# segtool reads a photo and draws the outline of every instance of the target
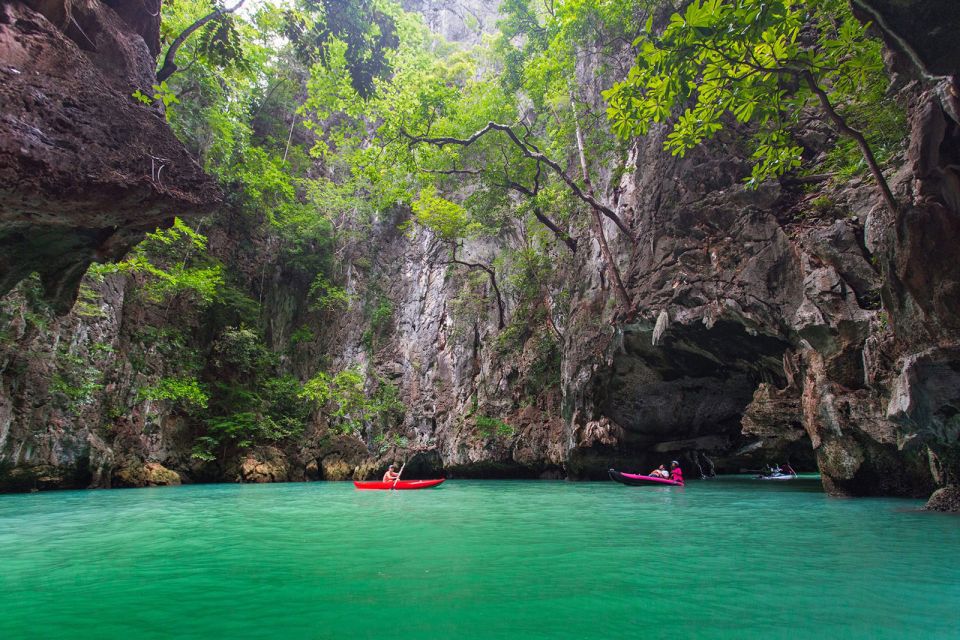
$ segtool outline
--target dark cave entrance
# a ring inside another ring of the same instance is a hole
[[[594,377],[591,392],[598,413],[614,421],[624,429],[618,445],[607,449],[578,452],[573,465],[575,476],[590,477],[605,475],[605,465],[642,470],[677,458],[693,478],[700,474],[732,473],[759,468],[766,463],[790,463],[799,471],[817,469],[810,441],[799,422],[786,414],[778,431],[750,437],[741,433],[744,414],[761,384],[772,390],[787,387],[782,358],[790,345],[782,339],[748,330],[743,324],[731,321],[720,321],[709,327],[701,323],[670,326],[654,346],[652,328],[632,326],[624,329],[622,345],[611,366]]]

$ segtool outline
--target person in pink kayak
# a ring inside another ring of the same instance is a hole
[[[678,462],[676,461],[672,461],[671,464],[670,479],[679,484],[683,484],[684,483],[682,471]]]
[[[666,470],[665,466],[662,464],[656,469],[655,469],[648,474],[648,476],[653,477],[657,477],[661,478],[666,479],[670,478],[670,472]]]
[[[395,464],[390,464],[382,479],[383,482],[392,482],[396,481],[399,477],[399,473],[395,472]]]

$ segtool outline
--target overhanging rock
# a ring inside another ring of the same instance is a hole
[[[171,132],[161,112],[131,97],[137,89],[152,95],[155,59],[142,33],[159,28],[157,20],[136,21],[136,11],[126,9],[124,18],[98,0],[83,2],[0,2],[0,296],[31,272],[39,272],[48,296],[62,312],[69,309],[88,264],[119,259],[149,231],[169,223],[174,216],[188,216],[209,210],[221,200],[219,191]],[[138,12],[148,13],[145,3]]]

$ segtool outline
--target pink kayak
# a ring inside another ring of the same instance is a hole
[[[657,484],[677,486],[684,486],[684,482],[677,482],[671,479],[642,475],[631,474],[617,471],[610,468],[608,472],[611,479],[626,485],[633,486],[640,486],[653,484]]]
[[[395,482],[371,481],[354,481],[354,485],[358,489],[391,490],[406,490],[423,489],[437,486],[444,482],[443,478],[438,479],[422,480],[399,480]]]

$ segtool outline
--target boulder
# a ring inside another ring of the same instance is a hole
[[[326,480],[338,481],[349,480],[353,477],[354,471],[354,467],[346,462],[342,456],[338,454],[331,454],[322,459],[320,463],[322,478]]]
[[[158,462],[151,462],[143,463],[135,462],[122,467],[114,472],[113,479],[114,486],[131,487],[176,486],[182,483],[180,475],[176,472],[167,468]]]
[[[259,483],[284,482],[288,480],[288,463],[285,455],[278,449],[274,447],[261,447],[250,452],[240,461],[237,481],[245,483]]]
[[[923,510],[960,513],[960,486],[955,485],[951,485],[939,489],[932,494],[925,506]]]

